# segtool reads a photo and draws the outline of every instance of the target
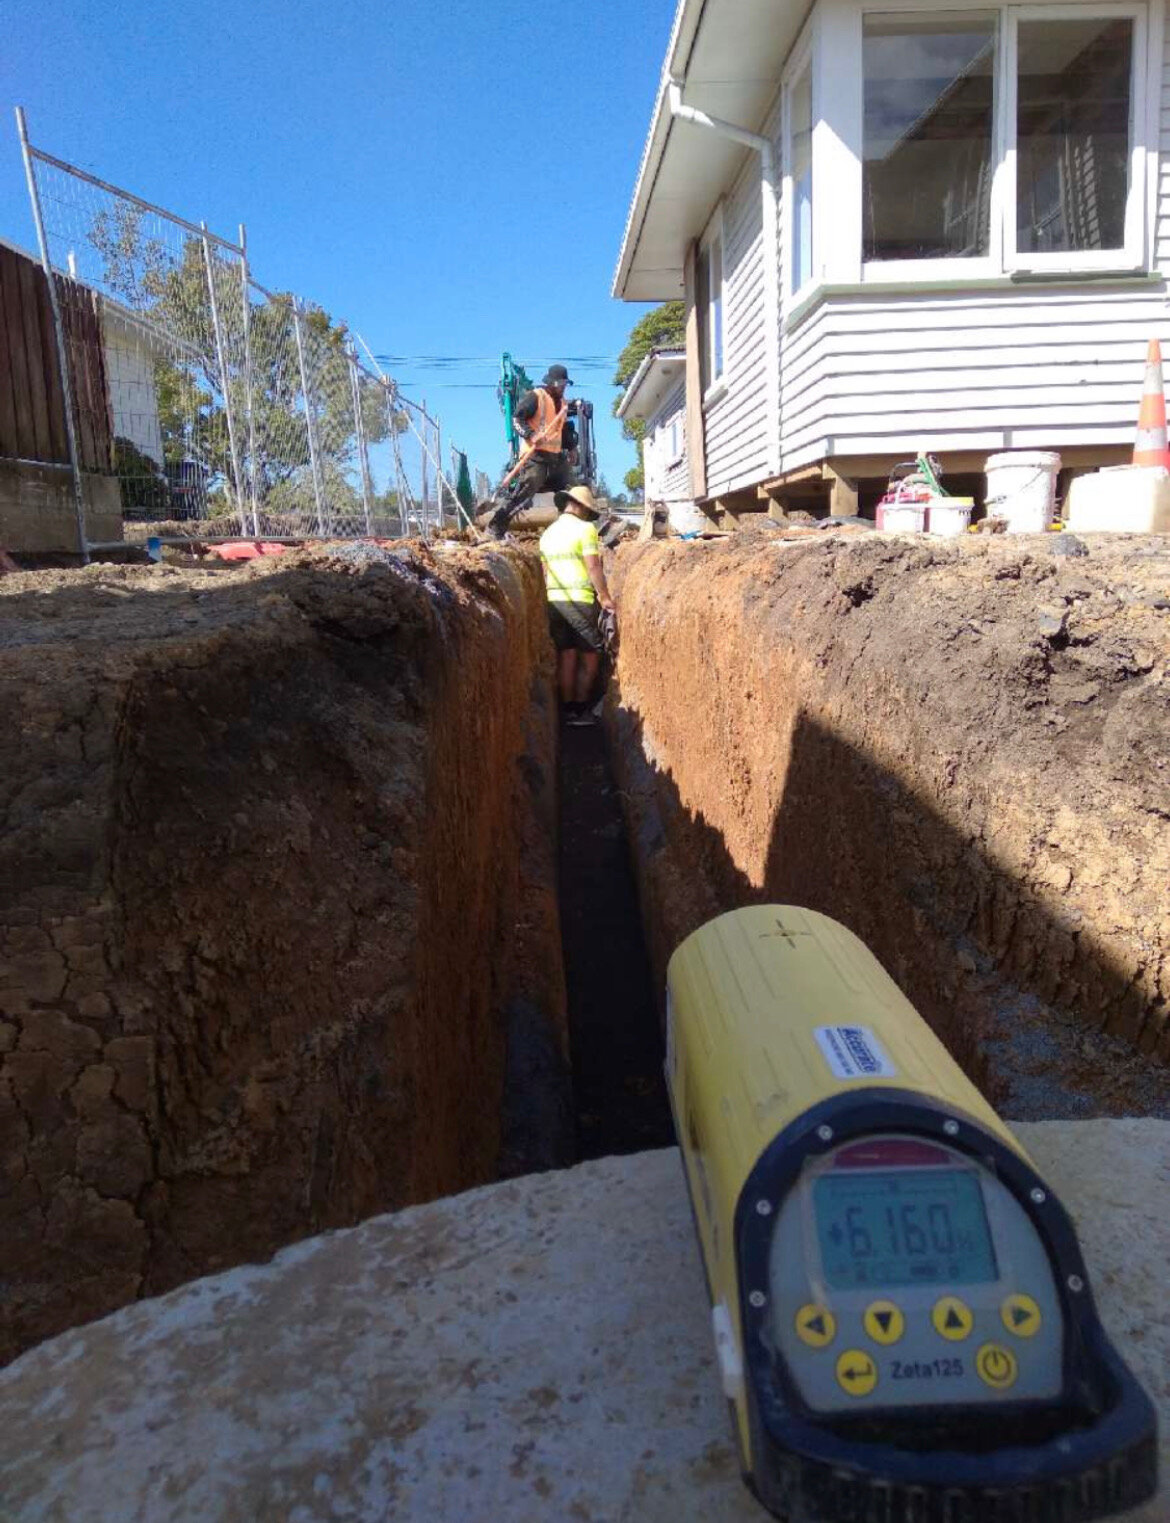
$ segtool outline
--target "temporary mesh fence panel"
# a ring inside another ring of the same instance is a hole
[[[243,236],[235,243],[29,147],[35,211],[39,203],[71,364],[81,469],[110,472],[119,478],[124,518],[212,520],[211,532],[326,537],[433,533],[456,514],[458,503],[443,463],[439,423],[359,360],[346,328],[317,305],[262,287],[251,277]]]

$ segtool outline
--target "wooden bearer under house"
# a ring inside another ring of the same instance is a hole
[[[1067,476],[1130,460],[1147,340],[1170,337],[1165,296],[1170,263],[1170,144],[1159,124],[1170,107],[1170,59],[1164,57],[1165,6],[1162,2],[961,6],[852,0],[680,0],[615,274],[613,295],[632,302],[686,300],[686,347],[649,355],[622,398],[622,415],[646,419],[646,498],[667,503],[673,522],[690,514],[812,508],[846,516],[871,507],[894,466],[925,450],[939,457],[948,487],[981,495],[987,456],[1009,450],[1057,450]]]

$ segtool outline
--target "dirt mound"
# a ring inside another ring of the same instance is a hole
[[[0,732],[0,1227],[6,1312],[0,1355],[140,1295],[244,1259],[261,1258],[291,1239],[496,1177],[511,1009],[520,998],[530,1029],[535,1008],[554,1058],[565,1042],[552,832],[554,731],[540,573],[535,558],[509,551],[430,551],[406,544],[369,555],[296,553],[241,569],[105,568],[8,576],[0,584],[0,704],[13,721]]]
[[[1054,536],[933,542],[877,535],[788,545],[758,540],[621,547],[615,562],[621,613],[620,701],[613,710],[658,969],[681,937],[718,910],[763,897],[805,904],[841,918],[866,940],[963,1061],[995,1086],[1016,1116],[1168,1110],[1168,1077],[1148,1060],[1170,1056],[1170,605],[1170,546],[1165,539]]]

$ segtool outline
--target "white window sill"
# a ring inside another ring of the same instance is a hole
[[[724,374],[706,390],[702,399],[704,409],[709,409],[717,405],[728,394],[728,384],[726,374]]]
[[[1009,291],[1024,285],[1062,288],[1110,285],[1139,286],[1166,289],[1166,276],[1159,270],[1120,268],[1114,270],[1073,268],[1065,270],[1020,270],[980,278],[959,275],[912,279],[904,277],[853,282],[824,283],[799,294],[786,308],[783,323],[784,332],[789,332],[800,324],[828,299],[840,296],[925,296],[949,292]]]

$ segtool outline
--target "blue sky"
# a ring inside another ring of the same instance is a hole
[[[486,362],[441,372],[399,364],[398,379],[443,418],[444,433],[494,476],[505,453],[494,387],[499,352],[543,362],[563,356],[616,356],[643,308],[612,301],[609,286],[671,22],[675,0],[591,0],[574,7],[463,0],[353,0],[332,9],[300,0],[206,0],[194,5],[163,6],[156,0],[20,0],[9,5],[0,62],[0,97],[8,106],[0,134],[0,235],[29,247],[35,243],[11,106],[24,104],[36,145],[230,237],[243,219],[256,277],[270,287],[295,290],[348,321],[379,354],[469,356]],[[598,402],[600,464],[614,489],[635,458],[609,413],[614,394],[610,368],[577,371],[575,392]]]

